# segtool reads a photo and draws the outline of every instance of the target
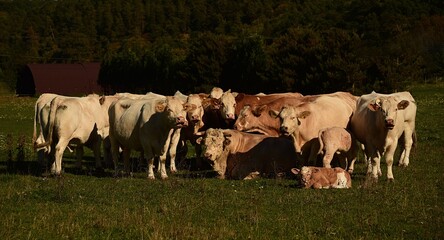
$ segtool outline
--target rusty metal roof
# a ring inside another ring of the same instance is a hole
[[[17,82],[17,86],[16,90],[18,95],[32,95],[46,93],[54,93],[64,95],[69,95],[73,96],[78,95],[83,95],[93,93],[103,93],[103,89],[97,82],[99,75],[100,67],[100,63],[77,63],[73,64],[28,64],[21,73]]]

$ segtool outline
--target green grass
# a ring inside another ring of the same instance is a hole
[[[357,164],[356,173],[353,177],[353,188],[346,190],[310,190],[294,188],[295,182],[288,180],[263,179],[251,181],[235,181],[196,177],[190,172],[183,170],[164,181],[158,179],[153,181],[146,180],[146,173],[138,173],[132,178],[119,178],[88,176],[87,171],[79,174],[67,173],[60,178],[46,178],[32,173],[32,169],[19,174],[7,172],[7,158],[6,135],[11,134],[15,145],[20,135],[26,136],[25,147],[25,162],[31,162],[35,157],[30,145],[34,98],[0,97],[0,163],[5,163],[0,171],[0,236],[4,239],[249,239],[444,239],[444,195],[443,180],[444,130],[443,123],[444,85],[413,86],[410,90],[418,103],[417,125],[418,147],[411,159],[411,165],[405,168],[394,167],[395,183],[386,182],[384,160],[382,166],[384,175],[376,185],[368,188],[361,187],[365,177],[365,166],[361,159]],[[72,161],[72,154],[67,154],[67,162]],[[13,154],[15,160],[16,148]]]

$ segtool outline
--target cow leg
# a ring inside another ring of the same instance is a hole
[[[122,152],[124,163],[124,169],[125,173],[129,176],[131,174],[130,163],[130,156],[131,150],[128,148],[123,148],[123,152]]]
[[[172,128],[169,135],[172,137],[167,138],[166,142],[165,143],[161,152],[162,152],[162,154],[159,159],[159,166],[160,166],[159,170],[161,175],[161,178],[164,179],[168,178],[166,171],[166,157],[168,153],[168,149],[170,146],[171,141],[172,143],[173,130],[174,132],[178,132],[179,131],[174,131]],[[177,140],[174,147],[177,147]],[[180,131],[179,132],[180,134]]]
[[[331,147],[326,147],[324,154],[323,161],[323,167],[327,168],[331,168],[331,162],[335,153],[335,150],[330,148]]]
[[[378,178],[378,171],[380,164],[380,157],[381,157],[379,153],[376,149],[366,149],[368,158],[368,169],[367,173],[374,179],[377,180]]]
[[[148,160],[148,179],[155,179],[154,172],[154,157],[145,155],[145,156]]]
[[[108,137],[103,140],[104,162],[106,168],[111,168],[109,167],[113,164],[111,163],[112,161],[111,145],[110,142],[109,137]]]
[[[386,160],[387,168],[387,178],[389,181],[393,181],[394,179],[392,168],[393,164],[393,160],[395,151],[397,146],[397,141],[394,141],[393,144],[392,144],[387,148],[385,156]]]
[[[410,128],[406,128],[404,134],[404,149],[401,155],[399,162],[399,166],[402,166],[407,167],[409,164],[409,158],[411,150],[413,143],[413,132]]]
[[[96,170],[98,169],[102,169],[101,154],[101,144],[102,142],[100,138],[98,138],[98,139],[93,145],[93,150],[96,163],[95,164]]]
[[[169,147],[170,165],[170,170],[172,173],[176,173],[177,171],[175,163],[176,160],[177,148],[178,145],[180,140],[181,129],[176,129],[173,133],[171,139],[170,147]]]
[[[115,176],[119,175],[118,174],[118,169],[119,153],[119,147],[117,143],[112,141],[111,142],[111,150],[112,158],[114,166],[115,172]]]
[[[352,140],[351,146],[349,150],[346,155],[347,156],[347,160],[349,164],[347,167],[347,171],[350,173],[353,173],[354,169],[354,165],[357,159],[358,149],[356,141]]]
[[[196,160],[196,165],[197,169],[203,168],[202,167],[202,160],[201,156],[202,152],[202,146],[200,144],[196,144],[195,146]]]
[[[317,162],[317,157],[320,152],[324,150],[319,148],[321,147],[317,141],[315,143],[311,144],[309,157],[308,160],[308,165],[315,166],[316,166]],[[324,154],[324,158],[325,160],[325,156]],[[327,149],[326,153],[328,151]],[[331,162],[331,159],[330,160]],[[325,165],[324,166],[325,168]]]
[[[83,145],[79,144],[76,147],[76,162],[75,167],[79,169],[83,168],[82,167],[82,160],[84,153]]]
[[[68,144],[68,141],[61,139],[59,139],[59,141],[56,146],[55,149],[55,160],[53,166],[53,171],[52,173],[56,175],[60,175],[62,167],[61,168],[63,154]]]

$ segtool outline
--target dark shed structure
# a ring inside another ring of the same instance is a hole
[[[20,72],[16,88],[16,93],[19,95],[33,95],[45,93],[54,93],[62,95],[73,96],[95,93],[99,94],[103,92],[103,88],[97,83],[100,69],[100,63],[77,63],[73,64],[29,64]]]

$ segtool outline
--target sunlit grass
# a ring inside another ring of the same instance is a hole
[[[361,156],[353,176],[353,188],[346,190],[309,190],[296,188],[293,180],[262,179],[251,181],[233,181],[208,178],[206,174],[182,170],[176,175],[170,174],[167,180],[148,180],[145,172],[138,172],[131,178],[113,178],[111,174],[99,177],[87,170],[93,163],[89,152],[84,160],[85,166],[81,172],[70,171],[74,154],[66,152],[64,160],[67,172],[60,178],[46,177],[25,171],[17,174],[8,172],[5,166],[7,161],[6,142],[8,135],[12,136],[15,147],[20,135],[26,135],[25,162],[33,162],[35,156],[29,144],[32,133],[33,98],[0,97],[0,163],[4,163],[0,171],[0,233],[3,239],[249,239],[443,239],[444,208],[443,167],[441,163],[444,155],[444,129],[442,124],[444,96],[444,85],[413,86],[411,91],[418,104],[417,128],[418,138],[418,147],[411,159],[411,164],[406,168],[394,167],[395,183],[386,182],[385,173],[376,185],[368,188],[362,187],[365,177],[365,166]],[[382,160],[382,171],[386,172],[385,164]],[[14,146],[14,163],[17,150]]]

